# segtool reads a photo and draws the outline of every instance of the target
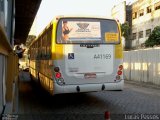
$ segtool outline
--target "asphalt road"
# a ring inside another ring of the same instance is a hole
[[[110,111],[111,120],[143,120],[141,119],[148,120],[160,120],[160,88],[155,88],[148,86],[142,86],[138,84],[134,84],[130,82],[125,82],[125,86],[123,91],[107,91],[87,93],[69,94],[64,94],[52,96],[40,87],[28,80],[28,81],[21,80],[19,83],[19,106],[18,113],[19,115],[18,120],[105,120],[104,116],[105,112]]]

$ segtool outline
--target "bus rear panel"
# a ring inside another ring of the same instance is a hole
[[[91,18],[60,18],[53,29],[56,34],[52,36],[53,40],[52,41],[52,52],[53,68],[54,72],[53,73],[54,87],[53,93],[56,94],[65,93],[86,92],[106,90],[122,90],[124,82],[123,78],[123,74],[122,57],[123,57],[121,40],[120,29],[116,21],[111,19]]]

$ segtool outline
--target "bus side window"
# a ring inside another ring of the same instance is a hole
[[[35,59],[39,58],[38,57],[38,42],[36,40],[36,46],[35,53],[36,51],[35,55]]]
[[[38,41],[38,59],[41,59],[41,36]]]
[[[42,41],[41,54],[42,60],[46,59],[45,58],[45,39],[46,41],[45,37],[45,33],[43,37],[42,36]]]
[[[52,29],[50,27],[47,33],[47,47],[46,45],[47,49],[47,58],[50,59],[51,57],[51,34],[52,36],[51,31]]]
[[[44,52],[45,56],[44,54],[45,57],[45,60],[49,59],[47,57],[47,47],[48,37],[47,33],[48,34],[46,31],[45,35],[44,39],[45,37],[45,41],[44,44],[45,42],[44,47],[45,54]]]

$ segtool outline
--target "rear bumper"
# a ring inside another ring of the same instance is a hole
[[[121,81],[113,83],[109,83],[97,84],[91,84],[75,85],[69,85],[61,86],[55,83],[54,88],[53,94],[69,93],[72,93],[85,92],[101,91],[106,90],[123,90],[124,82],[124,80],[121,80]]]

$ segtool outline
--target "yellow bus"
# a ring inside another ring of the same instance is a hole
[[[123,76],[123,67],[122,63],[123,57],[123,53],[121,37],[120,26],[116,20],[112,19],[103,18],[97,17],[58,17],[52,21],[34,41],[31,45],[29,49],[30,59],[29,63],[31,76],[38,82],[48,91],[52,94],[72,93],[87,92],[109,90],[123,90],[124,81]]]

